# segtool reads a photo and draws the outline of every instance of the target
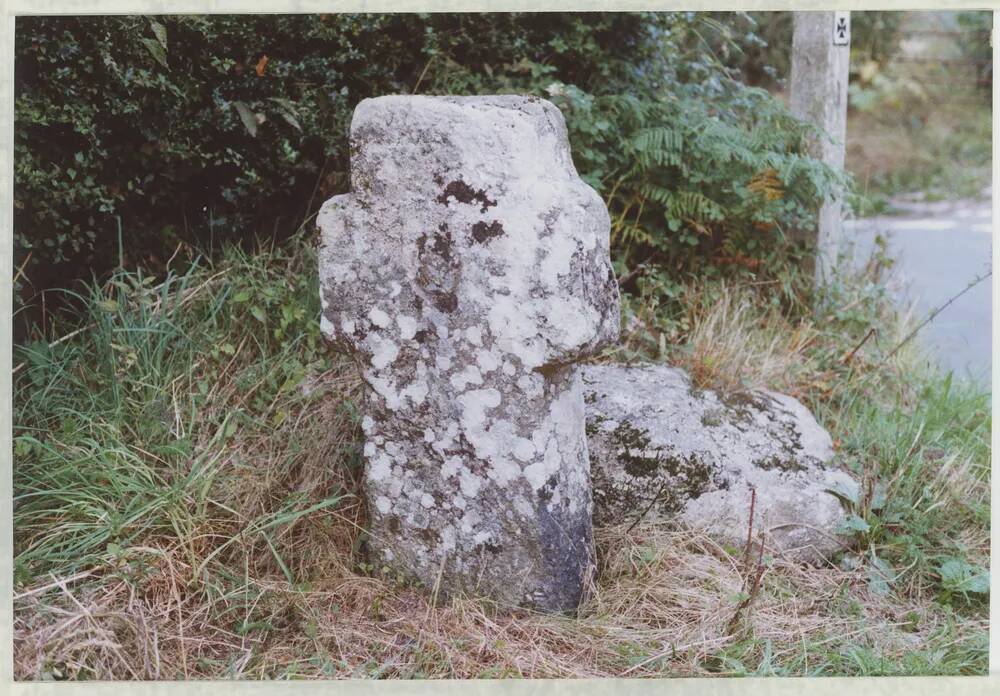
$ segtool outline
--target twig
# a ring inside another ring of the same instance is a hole
[[[967,292],[984,280],[992,275],[992,269],[990,271],[973,279],[964,289],[937,308],[932,311],[925,320],[918,325],[891,350],[886,356],[884,360],[890,359],[922,329],[926,325],[951,304]]]
[[[695,647],[721,642],[725,638],[711,638],[678,646],[674,645],[668,650],[657,653],[634,665],[622,673],[623,677],[640,668],[654,661],[670,655],[675,655],[680,652]]]
[[[627,529],[625,533],[627,534],[631,532],[635,527],[649,512],[658,500],[660,495],[666,486],[667,481],[666,479],[662,481],[657,492],[643,511],[633,522]]]
[[[13,595],[13,600],[16,601],[38,594],[43,593],[48,590],[58,587],[63,588],[64,585],[89,576],[93,574],[93,571],[87,570],[69,577],[56,580],[52,582],[22,593]]]
[[[752,553],[752,536],[756,497],[756,488],[752,486],[751,491],[750,511],[749,514],[747,540],[744,553],[743,565],[745,570],[749,569],[750,554]]]
[[[766,567],[759,560],[753,582],[747,594],[748,595],[737,607],[735,612],[726,629],[726,634],[732,635],[738,626],[743,612],[752,604],[759,592],[762,578]],[[761,558],[764,544],[760,543]]]
[[[309,217],[309,213],[317,192],[330,160],[330,156],[327,156],[320,171],[319,175],[318,175],[304,213],[305,217],[303,220],[303,225]]]
[[[12,284],[16,284],[21,276],[24,269],[26,265],[29,261],[34,251],[30,251],[22,263],[14,277]]]
[[[164,267],[168,269],[171,263],[180,251],[183,246],[183,240],[177,246],[173,253],[166,263]]]
[[[428,69],[438,55],[436,54],[430,58],[419,76],[417,81],[414,86],[412,94],[417,94],[419,88],[426,74]]]
[[[872,326],[859,343],[848,353],[843,357],[841,362],[845,364],[849,363],[864,344],[876,333],[876,329]]]
[[[735,611],[726,628],[726,634],[732,635],[738,626],[743,613],[752,603],[759,592],[761,580],[765,570],[763,562],[764,540],[762,536],[759,545],[758,557],[752,582],[748,584],[749,575],[745,575],[743,588],[747,593],[747,597],[738,604]],[[750,559],[753,548],[753,541],[752,537],[755,506],[756,500],[756,488],[752,486],[751,491],[750,512],[748,522],[748,532],[743,561],[743,569],[745,573],[751,571]]]
[[[177,575],[173,567],[173,563],[169,555],[162,554],[170,569],[171,587],[171,592],[176,603],[177,615],[178,644],[180,650],[182,671],[185,679],[189,679],[189,674],[187,660],[187,651],[184,633],[184,618],[181,599],[177,586]]]
[[[92,323],[75,330],[48,344],[48,348],[50,349],[71,339],[77,335],[94,327],[96,324]],[[12,374],[16,374],[28,363],[25,361],[16,366],[12,371]]]
[[[645,274],[648,269],[645,264],[640,264],[625,275],[617,279],[617,282],[620,287]]]
[[[436,608],[441,584],[445,567],[448,559],[446,555],[439,568],[439,570],[433,586],[430,601],[428,605],[425,621],[429,621],[431,616],[431,612],[433,608]]]

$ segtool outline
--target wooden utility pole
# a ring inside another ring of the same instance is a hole
[[[845,11],[828,12],[794,11],[790,90],[790,107],[793,114],[818,127],[831,137],[813,139],[808,145],[810,155],[838,169],[844,166],[850,47],[850,13]],[[817,255],[815,268],[817,283],[827,282],[843,246],[842,202],[838,199],[824,202],[819,211],[815,235],[809,241],[814,243]]]

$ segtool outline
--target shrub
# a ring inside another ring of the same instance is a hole
[[[119,229],[128,264],[157,269],[181,240],[201,242],[206,247],[226,235],[249,236],[294,230],[326,196],[346,189],[348,168],[346,133],[354,105],[364,97],[417,90],[426,71],[450,61],[489,76],[490,68],[529,59],[545,62],[565,80],[597,82],[635,56],[643,24],[641,15],[565,14],[518,15],[335,15],[278,16],[64,17],[19,17],[16,38],[15,229],[17,256],[33,255],[26,272],[37,287],[82,267],[105,271],[117,254]]]
[[[32,254],[26,274],[35,288],[63,283],[82,267],[100,275],[117,261],[158,272],[182,240],[210,250],[225,237],[279,236],[299,227],[327,196],[347,189],[349,166],[346,135],[353,108],[361,98],[388,93],[533,93],[553,99],[565,112],[579,171],[606,198],[614,220],[616,252],[623,272],[643,260],[672,272],[732,265],[756,273],[767,255],[788,250],[786,232],[807,225],[818,200],[835,190],[837,175],[799,152],[806,129],[764,91],[747,88],[706,46],[704,37],[724,26],[706,14],[652,13],[110,17],[32,17],[19,20],[16,47],[16,134],[15,241],[19,262]]]

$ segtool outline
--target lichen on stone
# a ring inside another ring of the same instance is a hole
[[[596,523],[611,524],[632,520],[654,503],[648,514],[662,516],[693,527],[703,528],[723,543],[742,545],[748,528],[751,491],[755,491],[755,528],[764,531],[774,549],[795,559],[816,562],[841,549],[845,541],[835,533],[846,515],[838,499],[827,490],[850,477],[832,465],[832,441],[804,406],[788,396],[766,391],[750,391],[727,395],[693,388],[689,377],[681,371],[661,365],[630,366],[605,364],[584,366],[583,377],[586,387],[587,427]]]
[[[323,335],[358,358],[367,387],[365,491],[371,516],[371,551],[377,561],[446,595],[461,592],[484,594],[504,603],[559,610],[575,607],[592,568],[591,497],[582,385],[575,363],[616,339],[619,321],[618,292],[608,253],[610,220],[600,196],[576,176],[560,112],[544,100],[504,97],[386,97],[361,101],[351,122],[353,192],[328,201],[318,215]]]

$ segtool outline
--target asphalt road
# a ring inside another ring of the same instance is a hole
[[[888,240],[889,255],[896,259],[891,287],[902,303],[913,303],[916,318],[923,318],[967,287],[969,283],[992,268],[992,231],[991,204],[988,200],[945,203],[895,203],[906,211],[904,215],[869,218],[847,221],[846,237],[855,241],[854,258],[860,261],[871,256],[876,235],[880,234]],[[929,347],[941,366],[954,372],[955,376],[983,381],[987,386],[991,380],[992,280],[990,276],[956,300],[920,331],[916,339]]]

